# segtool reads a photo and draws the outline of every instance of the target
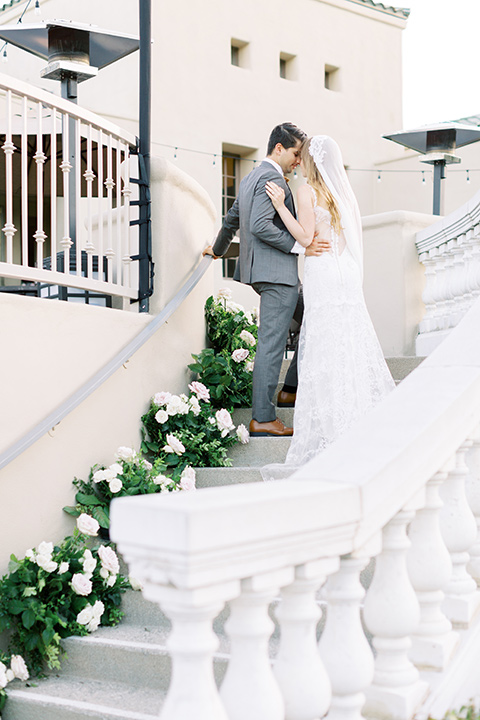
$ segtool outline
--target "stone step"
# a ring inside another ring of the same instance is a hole
[[[407,377],[407,375],[418,367],[425,358],[424,357],[409,356],[405,357],[387,357],[386,361],[393,378],[397,384]]]
[[[238,444],[229,449],[228,456],[233,462],[234,467],[260,467],[269,463],[283,463],[285,459],[291,440],[291,437],[251,437],[249,443],[244,445]]]

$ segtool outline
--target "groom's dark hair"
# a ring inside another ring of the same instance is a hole
[[[298,140],[302,143],[306,140],[307,136],[300,128],[293,124],[286,122],[288,123],[283,123],[275,127],[272,131],[269,138],[267,149],[267,155],[271,155],[277,143],[279,143],[286,149],[295,146]]]

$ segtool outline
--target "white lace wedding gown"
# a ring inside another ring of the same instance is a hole
[[[299,341],[299,377],[294,416],[294,434],[284,464],[267,465],[261,469],[264,480],[280,479],[288,476],[330,444],[358,418],[366,413],[394,388],[394,382],[387,366],[364,300],[359,267],[346,244],[343,234],[337,235],[331,225],[331,217],[329,211],[317,205],[314,192],[316,227],[320,237],[331,237],[332,250],[319,256],[305,258],[303,290],[304,296],[304,313]]]

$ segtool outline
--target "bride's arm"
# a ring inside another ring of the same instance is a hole
[[[308,247],[311,243],[313,239],[315,231],[315,218],[312,193],[308,185],[304,185],[299,188],[297,196],[298,212],[298,221],[284,204],[285,194],[283,189],[273,182],[267,182],[265,186],[266,193],[270,198],[277,212],[288,230],[295,240],[304,247]]]

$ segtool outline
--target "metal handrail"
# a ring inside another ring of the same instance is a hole
[[[178,308],[198,283],[205,273],[210,265],[213,256],[205,256],[175,296],[147,326],[121,350],[87,382],[32,429],[0,455],[0,470],[12,461],[62,420],[98,388],[136,352],[147,342]]]

